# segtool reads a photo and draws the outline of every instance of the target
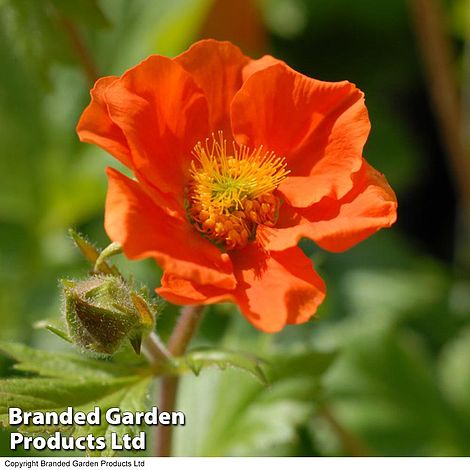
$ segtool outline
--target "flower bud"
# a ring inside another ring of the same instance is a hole
[[[114,354],[126,340],[130,341],[136,353],[140,353],[140,347],[143,334],[150,331],[154,325],[154,307],[141,295],[133,291],[121,278],[115,276],[97,275],[82,281],[63,280],[62,284],[65,298],[65,318],[71,338],[75,344],[87,350],[103,354]]]

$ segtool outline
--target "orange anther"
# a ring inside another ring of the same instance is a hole
[[[212,219],[207,219],[207,220],[203,222],[202,227],[203,225],[203,229],[207,230],[212,229],[215,225],[215,221]]]
[[[202,222],[203,222],[209,218],[210,216],[209,212],[205,210],[200,210],[200,212],[198,214],[198,220]]]
[[[243,247],[255,237],[257,224],[273,226],[277,217],[278,199],[273,193],[281,181],[285,179],[289,173],[284,159],[276,157],[272,152],[266,152],[261,146],[253,150],[245,146],[234,143],[230,150],[220,131],[217,135],[213,134],[211,139],[206,139],[205,144],[199,143],[194,147],[190,172],[191,178],[188,188],[189,215],[198,230],[205,233],[208,238],[230,250]]]

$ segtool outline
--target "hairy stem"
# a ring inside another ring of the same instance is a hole
[[[155,332],[151,332],[147,338],[142,345],[142,353],[148,360],[152,364],[157,364],[161,362],[165,362],[167,359],[171,358],[171,354],[158,336]]]
[[[196,330],[202,316],[203,306],[189,306],[183,308],[181,315],[168,343],[168,350],[172,355],[177,356],[183,355]],[[175,407],[179,380],[178,376],[163,376],[161,381],[159,401],[158,403],[159,409],[170,412],[175,411]],[[155,435],[155,443],[156,455],[164,457],[171,455],[172,447],[172,426],[160,426]]]

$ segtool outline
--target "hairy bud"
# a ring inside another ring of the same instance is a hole
[[[140,347],[143,335],[151,330],[155,324],[154,306],[141,295],[135,292],[120,277],[101,275],[97,275],[81,281],[62,280],[62,284],[65,298],[65,317],[70,336],[74,343],[87,350],[103,354],[114,354],[126,340],[130,341],[136,353],[140,353]]]

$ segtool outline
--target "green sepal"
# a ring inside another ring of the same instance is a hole
[[[104,249],[100,253],[95,263],[94,268],[94,273],[102,273],[109,274],[106,272],[109,267],[106,262],[106,258],[107,259],[117,254],[122,253],[122,248],[121,244],[117,242],[113,242]]]
[[[143,338],[142,332],[137,332],[130,336],[129,335],[129,340],[136,354],[140,354],[142,341],[142,336]]]
[[[74,230],[69,228],[69,233],[78,249],[79,249],[87,261],[88,261],[94,268],[102,252],[97,248],[83,236]],[[120,276],[120,273],[116,266],[109,265],[104,259],[99,266],[99,272],[115,276]]]
[[[139,315],[140,322],[141,328],[150,330],[153,326],[154,322],[154,316],[150,308],[149,309],[149,304],[145,301],[143,297],[138,295],[134,292],[131,292],[131,298],[136,309]]]
[[[68,333],[64,330],[64,326],[60,324],[57,320],[53,319],[46,319],[35,322],[32,326],[36,329],[45,329],[49,331],[67,342],[72,344],[72,341]]]

